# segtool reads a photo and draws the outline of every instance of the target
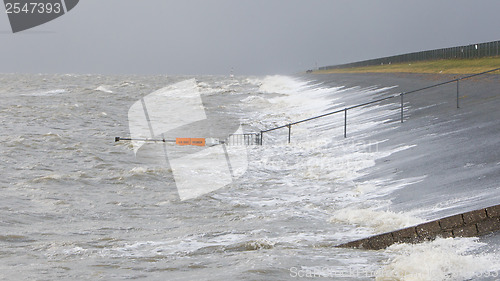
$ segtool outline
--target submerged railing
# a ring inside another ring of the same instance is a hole
[[[288,128],[288,143],[292,142],[291,141],[291,134],[292,126],[317,119],[336,114],[344,113],[344,138],[347,138],[347,117],[348,111],[353,109],[380,102],[399,97],[401,102],[401,123],[405,122],[404,121],[404,96],[408,94],[414,93],[456,82],[456,104],[457,108],[460,108],[459,98],[460,100],[459,91],[459,81],[482,75],[500,70],[499,68],[494,69],[458,78],[444,82],[421,88],[405,92],[364,103],[355,105],[331,112],[312,117],[269,129],[265,130],[261,130],[260,133],[253,133],[260,136],[258,139],[261,146],[263,143],[264,133],[266,133],[284,128]]]
[[[241,134],[232,134],[225,140],[225,144],[228,145],[232,146],[247,145],[245,146],[254,145],[259,145],[262,143],[260,139],[261,135],[260,133],[245,133]]]

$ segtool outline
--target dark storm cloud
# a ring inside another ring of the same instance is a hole
[[[233,67],[236,74],[258,74],[291,73],[319,66],[343,63],[384,56],[429,49],[498,40],[497,28],[500,24],[500,19],[496,14],[500,9],[500,2],[495,0],[479,1],[448,0],[444,1],[426,0],[415,1],[291,0],[188,0],[178,1],[156,0],[84,0],[70,13],[54,21],[26,32],[11,34],[6,15],[0,17],[0,72],[110,73],[165,74],[227,74]]]

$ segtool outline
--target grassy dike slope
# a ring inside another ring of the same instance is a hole
[[[343,73],[418,73],[441,74],[472,74],[495,69],[500,67],[500,57],[491,57],[487,58],[467,59],[461,59],[437,60],[416,62],[392,64],[372,66],[347,68],[340,69],[318,70],[312,72],[318,74]],[[495,74],[500,74],[500,71],[496,71]]]

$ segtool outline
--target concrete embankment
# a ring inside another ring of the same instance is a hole
[[[473,237],[485,235],[493,232],[500,231],[500,205],[494,206],[451,216],[391,232],[385,233],[362,239],[339,245],[336,247],[366,249],[377,250],[385,248],[396,243],[416,243],[435,239],[437,237],[449,238],[450,237]]]
[[[500,194],[500,109],[500,75],[488,75],[462,81],[458,84],[449,84],[405,96],[404,103],[404,123],[400,123],[400,107],[398,99],[389,100],[382,105],[395,110],[393,116],[385,117],[384,122],[379,124],[375,133],[371,132],[348,130],[348,138],[354,142],[367,143],[378,143],[378,151],[389,151],[397,146],[407,148],[376,160],[373,166],[362,170],[364,175],[352,181],[359,186],[369,186],[382,195],[375,199],[391,203],[386,210],[397,213],[408,213],[429,222],[424,224],[386,233],[340,245],[344,247],[353,247],[371,249],[382,249],[394,243],[410,242],[414,243],[439,237],[481,236],[487,233],[500,230],[499,214]],[[348,88],[391,87],[383,95],[366,96],[368,100],[410,91],[452,79],[458,75],[399,74],[365,74],[328,74],[307,76],[330,86],[342,86]],[[345,106],[349,106],[358,101],[352,101],[346,96]],[[460,109],[456,105],[457,86],[459,90]],[[355,115],[350,122],[356,122],[355,118],[363,118]],[[495,243],[500,244],[500,238],[496,238]],[[373,106],[374,113],[379,108]]]
[[[377,199],[391,201],[389,211],[410,213],[428,221],[500,204],[500,112],[500,75],[488,75],[460,81],[460,109],[456,105],[457,84],[449,84],[405,96],[404,103],[404,123],[400,123],[400,99],[389,100],[383,104],[394,109],[394,114],[377,126],[376,131],[355,131],[348,128],[348,139],[353,142],[368,143],[378,143],[378,151],[388,151],[396,147],[405,147],[409,148],[376,160],[374,166],[364,169],[363,176],[354,180],[355,185],[371,184],[378,190],[391,190],[386,195]],[[452,79],[456,75],[394,74],[340,74],[312,75],[307,76],[330,86],[359,87],[396,87],[388,89],[385,93],[366,97],[366,101],[417,89]],[[355,116],[356,111],[352,110],[351,118],[347,122],[356,122],[364,116]],[[348,95],[345,98],[345,107],[360,101],[352,101]],[[373,114],[377,115],[378,105],[373,107]],[[342,132],[331,132],[340,136]]]

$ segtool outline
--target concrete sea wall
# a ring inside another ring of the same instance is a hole
[[[500,231],[500,205],[496,205],[490,207],[464,213],[451,216],[410,227],[354,241],[336,246],[337,247],[377,250],[385,248],[396,243],[417,243],[434,239],[437,237],[449,238],[447,237],[473,237],[485,235],[494,232]]]

